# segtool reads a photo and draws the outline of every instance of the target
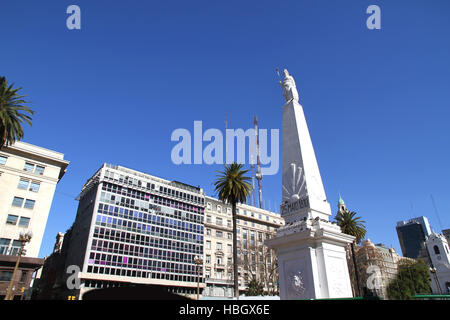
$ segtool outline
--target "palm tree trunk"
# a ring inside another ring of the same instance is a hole
[[[236,202],[233,202],[232,205],[233,228],[233,274],[234,284],[235,296],[239,301],[239,292],[238,273],[238,269],[237,248],[237,235],[236,206]]]
[[[356,282],[356,290],[355,290],[359,297],[360,295],[361,297],[359,282],[359,277],[358,268],[356,263],[356,259],[354,247],[354,242],[352,242],[351,247],[353,263],[355,272]]]

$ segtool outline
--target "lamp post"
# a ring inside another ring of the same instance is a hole
[[[199,256],[195,256],[194,259],[194,263],[196,264],[197,268],[197,279],[198,277],[197,286],[197,300],[199,300],[200,290],[200,269],[203,262],[202,258]]]
[[[442,295],[442,293],[439,282],[437,276],[436,272],[436,268],[433,266],[431,267],[430,268],[430,272],[433,276],[436,283],[436,284],[438,291],[439,294]]]
[[[21,257],[24,252],[24,248],[26,243],[30,241],[32,237],[32,232],[30,231],[24,232],[26,231],[22,230],[19,235],[19,241],[21,242],[21,246],[16,263],[10,282],[7,291],[6,295],[4,299],[5,300],[12,300],[13,298],[12,290],[14,283],[15,275],[18,269]]]

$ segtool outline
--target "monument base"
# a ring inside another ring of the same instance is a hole
[[[278,229],[275,237],[266,241],[267,245],[276,251],[279,269],[280,296],[281,300],[316,299],[353,297],[351,286],[345,249],[347,245],[354,241],[354,237],[343,233],[337,225],[328,220],[318,218],[305,218],[300,221],[290,223]]]

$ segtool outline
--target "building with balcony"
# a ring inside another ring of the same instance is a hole
[[[4,297],[7,288],[12,276],[14,267],[21,245],[19,234],[21,230],[32,231],[33,235],[30,242],[25,245],[25,254],[22,258],[15,280],[17,283],[14,287],[14,297],[19,300],[29,287],[34,271],[42,265],[43,259],[37,258],[38,256],[48,217],[57,184],[63,176],[69,163],[61,153],[23,142],[19,141],[10,146],[0,149],[0,300]]]
[[[244,204],[237,204],[237,233],[238,251],[239,289],[242,294],[247,290],[249,281],[254,278],[264,284],[265,290],[269,293],[277,291],[277,282],[276,255],[264,245],[264,240],[274,236],[277,228],[283,225],[284,221],[279,214]],[[231,206],[227,205],[215,198],[207,196],[205,212],[205,231],[204,270],[206,287],[201,295],[208,297],[232,298],[234,292],[233,269],[233,223]]]

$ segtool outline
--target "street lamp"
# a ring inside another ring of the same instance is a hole
[[[22,230],[19,235],[19,241],[21,242],[21,246],[13,273],[7,291],[6,295],[4,299],[5,300],[12,300],[13,298],[12,290],[16,273],[19,266],[20,261],[21,257],[24,252],[24,248],[26,243],[30,241],[32,237],[32,232],[30,231],[24,232],[26,231]]]
[[[439,294],[443,294],[442,293],[439,282],[437,276],[436,272],[436,268],[433,266],[431,267],[430,268],[430,272],[433,276],[436,283],[436,284]]]
[[[201,257],[196,255],[194,258],[194,263],[196,264],[197,268],[197,279],[198,277],[197,286],[197,300],[199,300],[200,290],[200,272],[201,266],[203,262],[202,258]]]

